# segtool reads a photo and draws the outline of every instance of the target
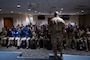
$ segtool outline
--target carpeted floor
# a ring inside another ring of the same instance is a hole
[[[40,48],[34,49],[22,49],[24,48],[17,49],[17,48],[13,46],[8,48],[4,47],[2,47],[1,46],[0,51],[4,51],[8,52],[6,51],[11,52],[22,52],[22,57],[26,57],[39,58],[49,58],[49,54],[54,52],[51,51],[53,50],[49,50],[42,48],[38,49]],[[84,51],[70,50],[63,50],[64,55],[65,54],[76,55],[86,55],[90,56],[90,51],[88,52]]]

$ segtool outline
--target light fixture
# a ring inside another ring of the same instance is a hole
[[[81,12],[84,13],[84,10],[82,8]]]
[[[36,10],[35,13],[37,12]]]
[[[60,9],[63,11],[63,8]]]
[[[30,7],[28,10],[29,11],[31,11]]]
[[[13,13],[13,11],[10,12]]]
[[[41,14],[41,12],[38,13]]]
[[[76,13],[73,13],[74,16]]]
[[[17,8],[20,8],[21,7],[20,4],[17,4]]]
[[[79,12],[75,12],[78,14],[79,14]]]

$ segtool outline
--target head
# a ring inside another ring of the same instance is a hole
[[[58,16],[59,14],[59,12],[57,11],[54,12],[54,17]]]

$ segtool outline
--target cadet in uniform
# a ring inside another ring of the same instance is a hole
[[[57,11],[55,11],[54,16],[55,17],[51,19],[50,25],[51,37],[53,49],[54,55],[55,60],[58,60],[57,51],[57,45],[58,43],[58,48],[60,49],[58,49],[61,55],[60,56],[60,60],[62,60],[62,46],[63,36],[63,32],[65,24],[65,21],[61,18],[59,16],[59,12]]]

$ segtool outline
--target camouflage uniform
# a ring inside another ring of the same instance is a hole
[[[61,55],[62,55],[62,45],[61,47],[62,43],[63,40],[62,39],[63,37],[63,33],[62,35],[63,31],[63,30],[65,23],[63,19],[62,19],[58,16],[55,17],[51,19],[50,27],[51,33],[51,37],[53,49],[53,51],[55,55],[55,60],[57,59],[57,45],[58,43],[58,48],[60,49],[58,49]]]

